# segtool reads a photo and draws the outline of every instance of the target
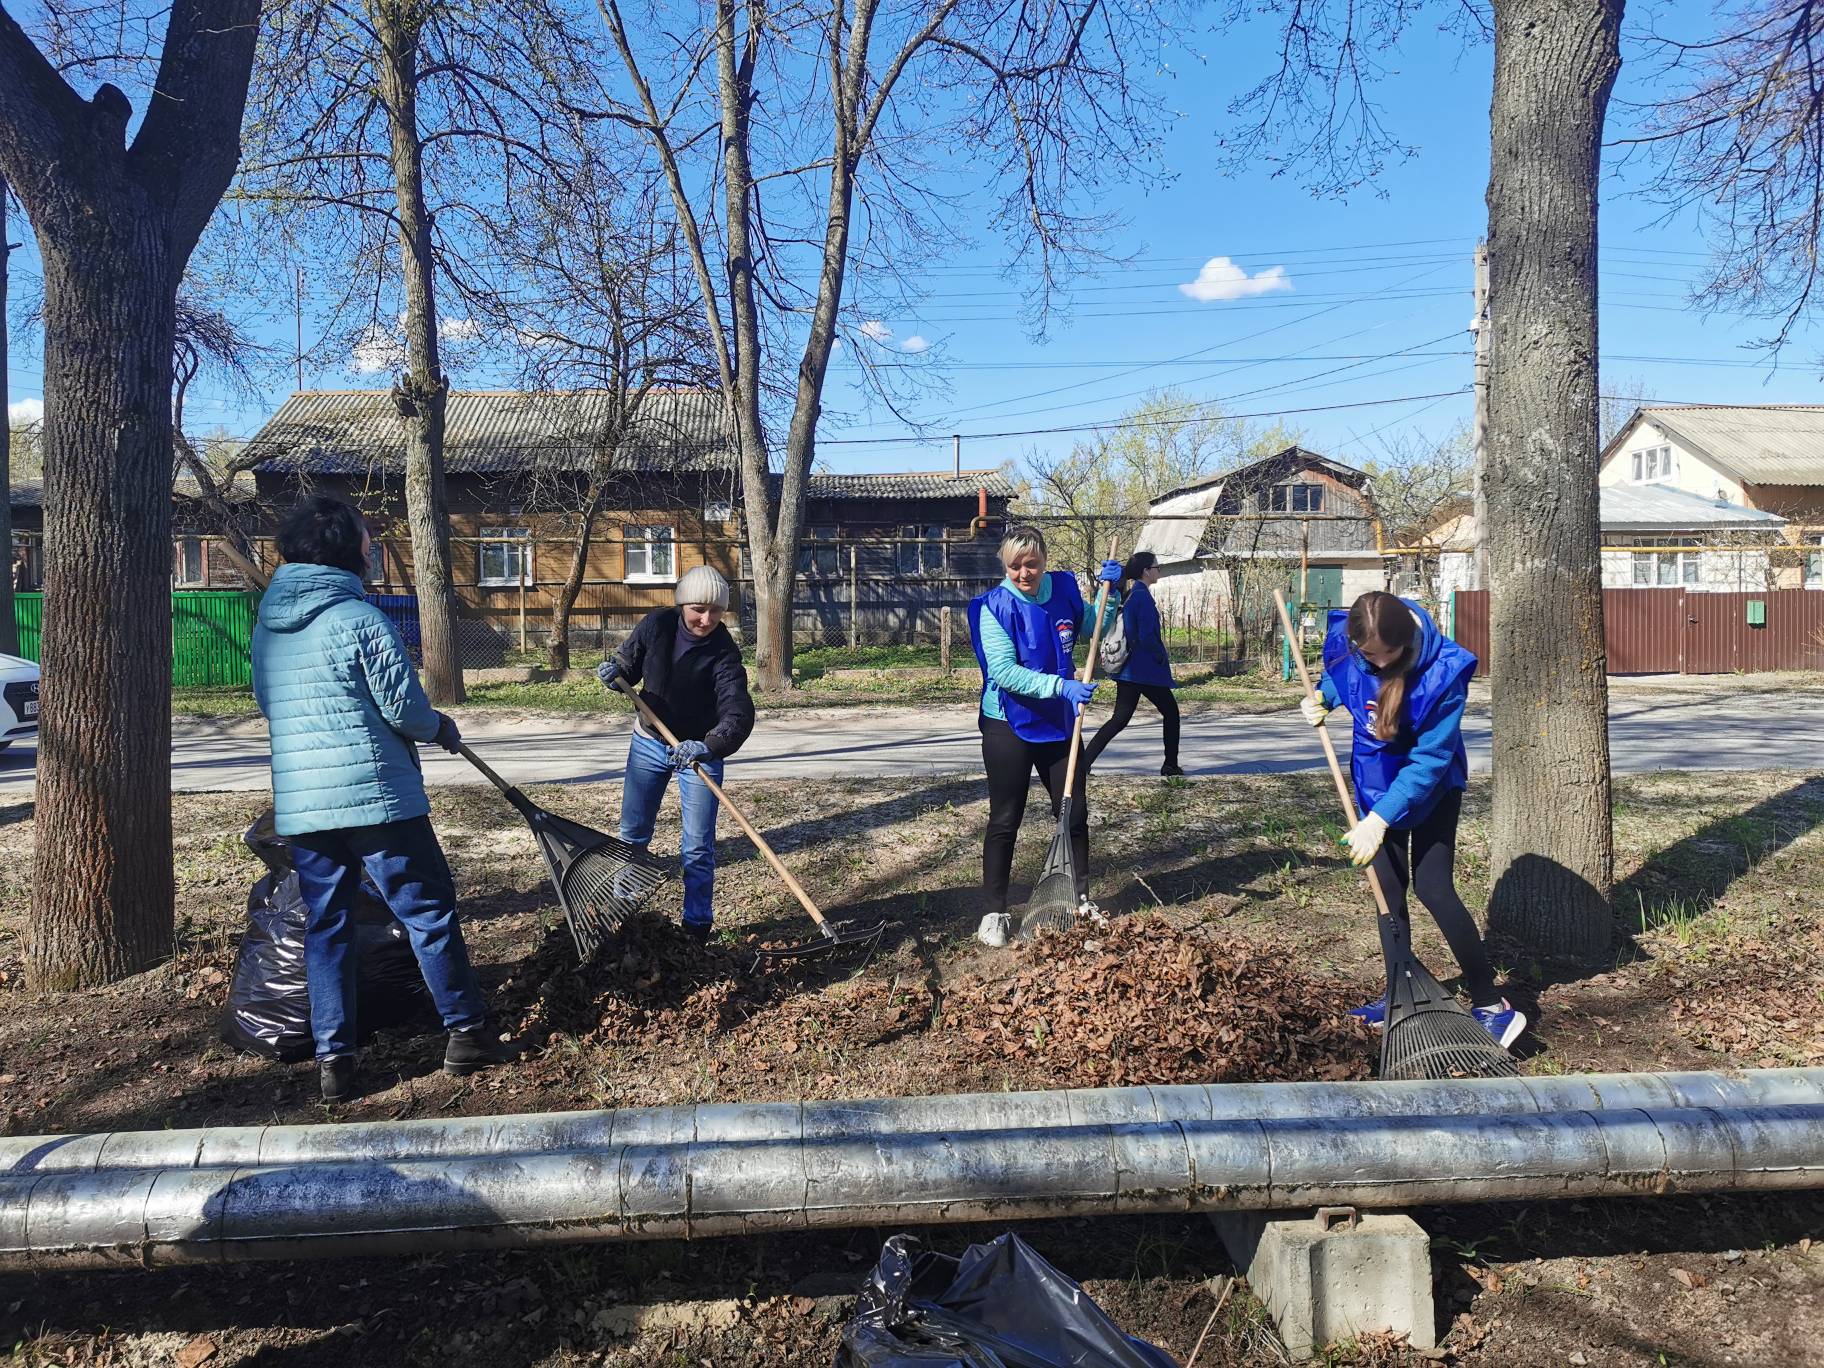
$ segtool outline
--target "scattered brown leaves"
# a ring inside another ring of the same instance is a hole
[[[1042,1062],[1061,1084],[1088,1086],[1167,1083],[1366,1078],[1371,1071],[1370,1033],[1346,1014],[1347,988],[1310,979],[1283,953],[1175,927],[1159,918],[1134,916],[1100,929],[1043,936],[1025,951],[1025,964],[1009,977],[967,979],[946,994],[940,1026],[945,1033],[989,1057]]]

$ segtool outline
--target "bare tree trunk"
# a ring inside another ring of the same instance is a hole
[[[41,661],[47,685],[40,721],[33,902],[26,958],[27,980],[38,989],[68,989],[102,984],[154,965],[172,951],[174,897],[170,789],[172,383],[178,288],[189,255],[233,174],[259,15],[258,0],[172,0],[154,91],[129,147],[132,105],[120,89],[104,83],[86,100],[76,94],[0,7],[0,165],[18,189],[37,234],[44,271],[46,583]]]
[[[10,503],[10,420],[0,413],[0,550],[5,556],[4,574],[0,574],[0,653],[17,654],[19,649],[13,583],[14,557]],[[7,233],[7,212],[8,186],[4,175],[0,175],[0,396],[5,394],[9,351],[8,340],[8,282],[11,245]]]
[[[441,371],[430,216],[424,201],[422,147],[417,121],[418,47],[421,18],[411,0],[370,0],[370,14],[380,39],[380,94],[388,112],[405,296],[406,372],[395,385],[393,399],[406,422],[405,491],[421,634],[423,683],[432,701],[440,705],[463,702],[465,695],[457,635],[444,464],[444,445],[448,382]]]
[[[1598,505],[1597,216],[1600,151],[1606,108],[1620,63],[1618,36],[1625,0],[1503,0],[1497,4],[1489,218],[1491,356],[1486,489],[1494,749],[1491,927],[1540,952],[1592,960],[1611,944],[1612,835]]]
[[[581,513],[568,572],[559,587],[553,607],[552,625],[547,647],[547,666],[554,671],[568,670],[571,664],[570,625],[575,603],[585,576],[596,521],[606,498],[608,486],[604,480],[594,479],[591,483]]]

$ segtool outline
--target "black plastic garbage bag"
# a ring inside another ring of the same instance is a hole
[[[247,923],[221,1024],[221,1037],[232,1046],[273,1059],[290,1062],[310,1058],[314,1052],[304,954],[305,909],[291,864],[290,843],[274,831],[272,810],[268,809],[243,836],[244,843],[269,869],[250,889]],[[380,1029],[435,1021],[427,991],[406,933],[370,882],[363,879],[356,906],[359,959],[356,1017],[358,1039],[364,1040]]]
[[[1124,1334],[1075,1282],[1060,1273],[1015,1234],[1006,1233],[987,1244],[973,1245],[958,1259],[920,1248],[917,1239],[904,1235],[891,1237],[845,1331],[835,1368],[1175,1368],[1175,1360],[1158,1348]]]

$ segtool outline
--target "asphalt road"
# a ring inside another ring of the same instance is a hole
[[[1824,709],[1818,696],[1758,694],[1733,699],[1632,690],[1612,700],[1611,751],[1616,771],[1824,768]],[[765,717],[730,769],[743,781],[864,776],[914,776],[980,771],[979,738],[969,709],[867,708],[783,712]],[[603,781],[620,779],[629,723],[623,714],[526,716],[476,715],[463,720],[465,739],[513,783]],[[1192,777],[1321,769],[1321,752],[1295,710],[1262,716],[1186,715],[1181,762]],[[258,718],[225,720],[178,718],[174,727],[173,788],[177,790],[255,790],[269,783],[265,728]],[[1099,773],[1156,774],[1161,758],[1158,717],[1144,703],[1134,722],[1101,758]],[[35,749],[18,743],[0,756],[0,802],[28,798],[34,783]],[[427,746],[422,752],[429,783],[485,783],[468,763]],[[1465,732],[1473,771],[1488,769],[1489,723],[1485,713],[1467,718]],[[1331,734],[1346,751],[1347,731],[1334,720]],[[1092,726],[1107,710],[1091,713]]]

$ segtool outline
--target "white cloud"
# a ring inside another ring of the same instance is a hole
[[[43,399],[30,398],[19,401],[8,403],[7,416],[9,425],[30,426],[42,422],[44,415]]]
[[[1292,283],[1283,266],[1274,266],[1252,275],[1225,256],[1210,258],[1200,270],[1196,279],[1178,286],[1181,293],[1193,299],[1204,302],[1226,301],[1283,290],[1292,289]]]
[[[893,334],[891,329],[880,320],[869,320],[860,325],[860,332],[874,342],[884,344],[892,340]]]
[[[398,370],[404,363],[404,350],[402,342],[377,327],[369,329],[356,343],[352,350],[349,365],[355,374],[371,374]]]
[[[439,321],[439,338],[446,342],[457,342],[473,340],[479,338],[482,332],[481,324],[471,318],[446,318]]]
[[[928,350],[932,345],[929,340],[921,335],[915,334],[906,339],[901,345],[901,350],[906,353],[917,354]]]

